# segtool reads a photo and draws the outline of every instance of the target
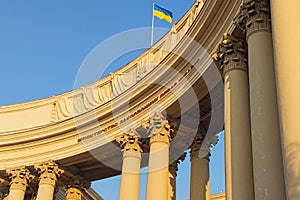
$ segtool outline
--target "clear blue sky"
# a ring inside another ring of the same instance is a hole
[[[1,94],[0,105],[12,104],[44,98],[72,90],[77,71],[86,56],[102,41],[113,35],[133,28],[150,27],[152,15],[152,1],[131,0],[127,1],[104,1],[96,0],[84,1],[58,0],[32,1],[0,0],[0,67],[1,71],[0,88]],[[219,143],[212,152],[211,165],[211,193],[217,193],[224,189],[223,134]],[[119,176],[93,183],[93,188],[107,200],[117,200],[119,184]],[[184,200],[188,198],[189,184],[189,157],[179,166],[177,191],[178,200]],[[194,0],[179,1],[157,0],[157,4],[172,11],[176,22],[185,13],[194,2]],[[111,70],[127,62],[140,52],[136,52],[120,60]],[[170,24],[155,18],[155,27],[171,28]],[[146,175],[145,172],[142,176],[141,200],[145,191]]]

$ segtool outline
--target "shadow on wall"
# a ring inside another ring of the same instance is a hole
[[[289,190],[287,192],[290,199],[300,199],[300,144],[299,142],[295,142],[288,146],[286,154],[286,162],[287,177],[289,181],[288,186]]]

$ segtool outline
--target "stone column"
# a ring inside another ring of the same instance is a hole
[[[90,182],[79,176],[77,176],[69,175],[69,178],[66,182],[65,180],[66,186],[66,200],[81,200],[82,198],[82,191],[85,187],[86,189],[90,187]]]
[[[169,185],[168,196],[168,200],[176,200],[176,179],[178,167],[177,161],[174,162],[169,165]]]
[[[210,193],[209,162],[209,154],[208,156],[204,158],[200,158],[199,154],[201,146],[203,140],[203,136],[199,133],[197,133],[197,134],[193,143],[192,143],[190,155],[191,166],[190,183],[190,200],[209,200],[210,198]]]
[[[255,199],[264,199],[281,200],[285,199],[285,192],[283,170],[283,164],[281,146],[278,112],[277,96],[275,78],[272,38],[270,16],[269,0],[246,0],[241,7],[241,14],[238,23],[244,31],[245,29],[248,45],[249,75],[251,126],[252,144],[253,156],[253,168],[255,195]]]
[[[81,190],[79,188],[75,187],[69,187],[68,189],[67,187],[66,194],[66,200],[81,200],[82,194]]]
[[[173,162],[169,165],[169,189],[168,200],[176,200],[176,180],[178,168],[178,164],[179,166],[180,162],[183,162],[186,156],[186,154],[185,152],[182,156]]]
[[[246,45],[244,39],[238,39],[228,34],[224,34],[223,38],[223,42],[219,47],[217,57],[223,71],[224,82],[225,110],[225,157],[226,179],[226,199],[231,200],[243,199],[244,200],[254,200],[252,159],[251,138],[250,128],[249,93],[248,83],[247,64]]]
[[[300,11],[299,13],[300,4],[300,0],[287,0],[289,1],[271,0],[272,25],[274,46],[275,52],[275,69],[277,80],[279,108],[282,138],[282,143],[284,159],[286,190],[288,199],[298,199],[300,196],[300,130],[300,94],[299,96],[300,81],[299,77],[300,71],[298,60],[300,57],[300,36],[299,38],[300,28],[299,24],[300,18]]]
[[[35,165],[36,171],[37,169],[40,175],[39,179],[39,183],[37,195],[36,200],[52,200],[53,198],[55,188],[57,179],[64,171],[60,169],[59,168],[57,164],[53,161],[49,161],[48,163],[44,163],[39,165]]]
[[[25,195],[26,189],[29,182],[30,181],[34,178],[34,176],[30,174],[29,170],[24,167],[20,167],[22,168],[18,168],[11,170],[7,170],[7,172],[10,176],[11,182],[10,181],[10,186],[8,200],[23,200]]]
[[[169,144],[171,129],[168,121],[164,117],[161,113],[155,113],[155,115],[151,118],[150,123],[149,132],[150,130],[150,151],[148,169],[148,175],[146,196],[146,200],[168,200],[169,171],[168,167],[169,163]]]
[[[122,135],[115,140],[120,144],[120,145],[123,150],[123,158],[122,169],[121,182],[120,187],[119,200],[139,200],[140,180],[140,173],[141,157],[141,153],[142,151],[139,144],[139,140],[138,135],[135,130],[131,130],[127,133]]]

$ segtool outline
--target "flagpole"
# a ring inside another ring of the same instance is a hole
[[[154,30],[154,4],[153,2],[152,16],[152,26],[151,39],[151,45],[150,46],[154,45],[153,44]]]

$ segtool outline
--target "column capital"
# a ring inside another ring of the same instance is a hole
[[[116,138],[116,142],[119,144],[122,149],[123,153],[123,158],[129,156],[136,156],[140,158],[141,158],[141,154],[142,150],[140,146],[139,137],[139,136],[135,129],[131,129],[129,132],[125,133],[124,133]]]
[[[163,142],[169,144],[171,136],[172,131],[173,133],[173,128],[172,130],[168,120],[159,112],[155,112],[155,113],[150,119],[149,128],[150,136],[149,134],[150,140],[150,144],[154,142]]]
[[[66,200],[81,200],[82,192],[84,188],[87,189],[90,187],[90,181],[87,180],[80,176],[71,176],[73,177],[69,177],[69,179],[65,181],[66,193]]]
[[[190,149],[190,154],[191,160],[195,158],[199,158],[199,154],[202,143],[204,139],[204,135],[202,133],[198,132],[195,137]]]
[[[24,191],[25,193],[28,183],[34,179],[34,176],[30,174],[30,171],[24,166],[21,167],[13,169],[10,169],[6,170],[7,174],[11,175],[10,176],[11,181],[10,182],[10,190],[14,189],[18,189]]]
[[[243,39],[237,38],[233,36],[228,33],[224,33],[223,36],[223,40],[221,44],[220,44],[216,53],[215,54],[214,58],[219,62],[221,70],[223,70],[223,77],[228,71],[235,70],[241,70],[246,71],[248,70],[247,63],[248,65],[247,56],[247,50],[246,43]]]
[[[56,182],[58,177],[63,173],[64,173],[64,170],[60,169],[58,165],[52,160],[49,161],[41,164],[38,164],[34,166],[36,170],[37,170],[40,175],[39,180],[40,180],[39,184],[46,184],[51,185],[55,187]]]
[[[270,5],[269,0],[245,0],[243,4],[241,5],[240,12],[238,16],[235,20],[236,25],[247,34],[247,38],[248,37],[254,32],[263,30],[270,31],[271,31],[270,7]]]
[[[80,176],[73,176],[72,174],[71,178],[69,175],[68,177],[65,181],[64,179],[65,186],[67,189],[70,188],[76,188],[80,190],[91,188],[90,187],[91,184],[90,181]]]
[[[70,189],[69,187],[66,191],[66,200],[81,200],[82,193],[80,189],[72,187]]]

